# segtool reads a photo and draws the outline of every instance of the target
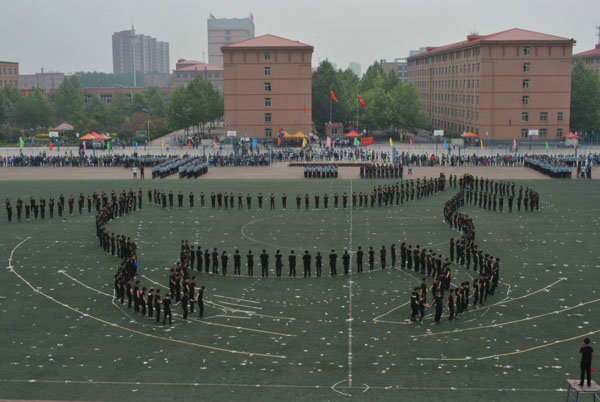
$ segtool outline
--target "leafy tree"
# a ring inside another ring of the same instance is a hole
[[[31,92],[22,100],[17,104],[15,117],[19,125],[25,128],[35,129],[41,127],[47,126],[51,124],[53,120],[53,113],[50,105],[39,89],[34,90],[36,91]]]
[[[77,76],[73,76],[71,77],[65,77],[59,88],[54,105],[57,117],[62,120],[75,124],[85,119],[85,105],[83,92],[83,88]]]
[[[325,123],[329,122],[330,118],[330,91],[333,90],[339,102],[340,99],[337,94],[341,94],[341,89],[338,84],[335,71],[332,65],[328,60],[324,60],[320,64],[317,70],[313,75],[312,80],[312,118],[316,125],[318,131],[323,131]],[[333,102],[331,105],[332,121],[341,121],[346,113],[345,113],[341,104]]]
[[[94,94],[87,103],[86,108],[86,115],[88,121],[94,121],[98,122],[102,124],[106,124],[107,118],[108,109],[106,105],[100,98],[97,94]]]
[[[166,116],[168,124],[173,130],[186,129],[192,125],[192,108],[188,91],[184,88],[177,88],[169,100],[166,110]]]
[[[131,112],[143,112],[145,108],[146,110],[150,110],[152,115],[159,116],[164,116],[166,107],[165,102],[157,87],[149,87],[149,88],[141,92],[134,94],[131,107]]]
[[[583,62],[579,61],[575,66],[572,73],[571,104],[570,125],[571,129],[583,133],[600,132],[600,77],[591,69],[585,67]]]
[[[23,100],[23,96],[17,88],[12,86],[5,86],[0,89],[0,125],[5,124],[16,124],[15,116],[16,110],[19,103]]]

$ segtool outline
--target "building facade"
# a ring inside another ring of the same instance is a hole
[[[401,82],[407,82],[408,78],[408,72],[406,59],[402,58],[395,58],[393,62],[389,62],[384,59],[380,60],[380,64],[386,74],[393,72],[393,74],[397,75]]]
[[[210,82],[217,91],[222,94],[223,92],[223,67],[215,66],[198,61],[181,59],[176,63],[176,68],[173,72],[173,85],[177,87],[185,87],[196,75],[200,75],[205,80]]]
[[[169,44],[152,37],[140,34],[136,34],[133,26],[131,29],[114,33],[112,37],[113,63],[113,72],[117,74],[130,72],[157,73],[170,74],[169,59]]]
[[[600,76],[600,43],[596,44],[594,49],[575,54],[572,60],[574,66],[578,61],[582,61],[585,67],[592,69]]]
[[[133,94],[147,90],[146,88],[140,87],[132,88],[134,87],[104,87],[100,88],[83,88],[84,98],[85,103],[89,102],[93,96],[98,95],[101,101],[107,104],[112,103],[118,96],[124,103],[129,104],[133,102]],[[54,103],[54,102],[59,91],[58,89],[52,89],[50,90],[42,90],[43,95],[47,98],[50,103]],[[172,95],[176,88],[172,87],[163,87],[158,89],[165,101]],[[31,92],[28,89],[22,91]]]
[[[439,47],[428,47],[425,52],[408,57],[408,80],[416,87],[422,106],[422,110],[432,127],[457,133],[472,132],[479,135],[481,139],[506,140],[528,136],[529,130],[538,130],[539,135],[533,139],[558,139],[569,132],[571,76],[571,59],[574,40],[520,29],[513,29],[490,35],[469,35],[465,41]]]
[[[0,61],[0,87],[7,86],[12,86],[19,87],[19,62],[12,62]]]
[[[223,55],[221,49],[222,46],[250,39],[255,37],[255,28],[252,14],[247,18],[216,18],[211,14],[207,21],[208,39],[208,64],[214,66],[223,67]]]
[[[362,76],[361,64],[357,62],[350,62],[348,67],[357,77],[361,78]]]
[[[65,73],[55,72],[45,72],[44,72],[42,68],[42,72],[29,75],[19,75],[19,89],[34,89],[38,88],[42,90],[58,89],[65,77]]]
[[[303,43],[269,35],[266,35],[222,47],[224,58],[224,94],[226,131],[236,131],[237,137],[272,138],[278,135],[279,130],[284,130],[292,134],[301,131],[305,134],[312,133],[312,71],[311,66],[313,47]]]

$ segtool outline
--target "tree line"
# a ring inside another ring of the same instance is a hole
[[[96,93],[85,103],[83,88],[78,75],[64,78],[55,97],[54,103],[50,104],[39,88],[24,96],[16,87],[0,87],[0,141],[6,143],[18,142],[19,137],[31,137],[39,133],[47,133],[53,127],[63,122],[67,122],[75,127],[74,132],[66,134],[73,137],[76,132],[85,133],[93,131],[101,133],[118,133],[120,139],[134,141],[136,131],[145,131],[149,122],[151,138],[155,138],[177,129],[186,129],[190,127],[200,127],[200,132],[207,123],[217,120],[223,116],[223,98],[209,83],[198,76],[191,81],[186,88],[178,88],[168,100],[164,99],[157,87],[150,87],[133,95],[131,102],[126,102],[122,96],[113,96],[110,103],[103,102]]]
[[[340,122],[347,126],[355,126],[358,118],[359,130],[365,128],[370,131],[377,131],[398,132],[402,130],[411,131],[428,126],[425,116],[420,111],[420,104],[417,92],[411,84],[401,82],[397,75],[392,72],[386,74],[382,66],[377,62],[370,66],[360,80],[350,69],[336,71],[328,60],[321,62],[312,79],[312,97],[313,119],[317,132],[324,132],[324,125],[330,120],[330,93],[332,89],[338,101],[331,104],[331,122]],[[358,102],[359,93],[366,106],[364,112]]]

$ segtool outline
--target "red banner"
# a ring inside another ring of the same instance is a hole
[[[364,146],[373,145],[374,142],[373,137],[366,137],[361,139],[361,146]]]

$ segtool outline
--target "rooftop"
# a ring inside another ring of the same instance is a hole
[[[600,43],[595,45],[595,48],[590,50],[578,53],[573,55],[573,58],[586,57],[596,56],[600,56]]]
[[[313,46],[302,43],[298,41],[294,41],[276,36],[268,34],[227,45],[220,48],[224,51],[229,50],[261,49],[302,49],[313,50]]]
[[[442,46],[436,47],[433,46],[427,47],[425,52],[419,53],[409,57],[409,58],[426,56],[448,50],[489,42],[546,42],[550,41],[555,42],[567,42],[574,43],[573,39],[566,38],[537,32],[516,28],[488,35],[468,35],[466,40]]]
[[[208,64],[200,61],[192,60],[179,59],[177,62],[175,71],[223,71],[223,67]]]

